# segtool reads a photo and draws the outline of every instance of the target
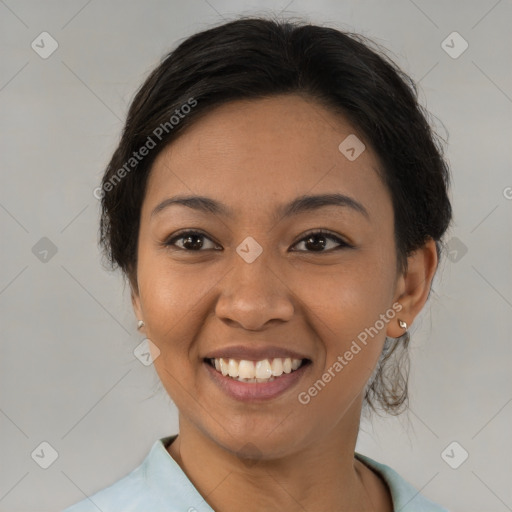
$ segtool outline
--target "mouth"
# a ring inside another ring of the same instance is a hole
[[[274,398],[293,386],[305,373],[312,363],[309,359],[280,358],[276,357],[257,361],[220,358],[206,358],[202,360],[210,376],[219,387],[231,397],[239,400],[252,401]]]
[[[311,363],[309,359],[293,359],[289,358],[277,358],[265,359],[258,361],[221,358],[205,358],[204,361],[224,376],[229,377],[240,382],[251,383],[255,383],[270,382],[280,377],[284,374],[289,374],[297,370],[305,364]]]

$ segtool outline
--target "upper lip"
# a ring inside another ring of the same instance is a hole
[[[274,346],[267,346],[261,347],[237,345],[228,347],[215,349],[211,351],[204,356],[205,359],[218,359],[222,358],[227,359],[260,361],[266,359],[278,358],[309,359],[304,355],[299,353],[282,347]]]

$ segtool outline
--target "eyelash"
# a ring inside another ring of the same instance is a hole
[[[340,245],[338,247],[330,250],[312,251],[299,251],[299,252],[322,253],[327,253],[346,248],[350,248],[354,247],[337,236],[325,230],[319,229],[321,230],[312,231],[307,233],[299,240],[294,245],[302,242],[310,237],[317,236],[321,236],[333,240]],[[166,247],[173,247],[179,250],[187,252],[204,252],[204,250],[193,250],[176,247],[175,242],[181,239],[186,238],[189,236],[200,236],[208,239],[212,241],[209,237],[200,231],[192,230],[184,231],[162,243]]]

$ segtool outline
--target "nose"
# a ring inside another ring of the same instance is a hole
[[[247,330],[257,331],[265,328],[267,324],[277,322],[285,322],[291,319],[294,313],[294,295],[283,275],[278,275],[277,271],[270,267],[263,254],[250,264],[240,258],[235,259],[233,268],[221,282],[222,288],[215,310],[217,316],[224,321],[231,324],[237,324]]]

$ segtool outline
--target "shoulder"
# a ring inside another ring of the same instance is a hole
[[[378,474],[388,486],[391,494],[393,505],[393,510],[403,512],[449,512],[448,510],[421,495],[419,491],[403,478],[392,468],[359,453],[355,453],[355,457]]]
[[[66,509],[62,512],[98,512],[99,509],[103,512],[129,512],[140,510],[140,505],[148,506],[154,504],[145,479],[143,464],[124,477],[107,487],[101,490]]]
[[[177,469],[177,465],[165,450],[165,443],[174,436],[157,440],[153,445],[149,453],[141,464],[128,474],[111,485],[102,489],[79,502],[67,508],[63,512],[124,512],[136,512],[145,511],[158,512],[163,511],[172,512],[174,507],[178,510],[183,508],[183,500],[188,498],[188,492],[182,481],[183,477]]]

